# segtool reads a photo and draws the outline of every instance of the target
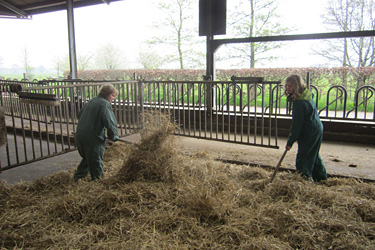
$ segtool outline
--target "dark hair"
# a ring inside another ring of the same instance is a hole
[[[284,90],[285,94],[289,96],[292,100],[294,100],[303,93],[303,92],[306,88],[306,84],[303,81],[302,77],[299,75],[292,75],[288,77],[287,77],[286,81],[285,79]],[[287,83],[291,83],[293,86],[294,92],[290,94],[288,93],[287,92],[286,85]]]

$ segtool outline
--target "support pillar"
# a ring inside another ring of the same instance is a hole
[[[77,79],[77,62],[76,55],[75,36],[74,23],[73,0],[67,0],[67,8],[68,28],[69,48],[70,69],[70,75],[71,79]]]

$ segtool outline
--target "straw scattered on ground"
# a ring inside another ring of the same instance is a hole
[[[306,182],[296,174],[280,172],[273,182],[269,183],[270,172],[259,167],[237,166],[215,161],[202,152],[188,156],[179,151],[172,133],[174,127],[163,117],[151,118],[153,126],[145,127],[139,147],[117,142],[107,148],[105,156],[105,174],[103,180],[98,182],[83,181],[75,183],[72,178],[73,172],[62,172],[33,182],[9,186],[3,182],[0,183],[0,247],[7,249],[375,249],[375,186],[371,183],[364,183],[358,180],[333,178],[321,183]]]

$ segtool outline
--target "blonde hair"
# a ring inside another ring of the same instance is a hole
[[[301,95],[306,88],[306,84],[303,81],[302,77],[299,75],[292,75],[286,78],[288,79],[285,80],[284,89],[284,93],[289,96],[292,100],[294,100]],[[292,84],[294,91],[293,93],[289,94],[287,91],[286,84],[288,83]]]
[[[119,94],[118,90],[111,84],[106,84],[102,86],[101,87],[99,90],[100,94],[104,96],[106,98],[112,94],[115,93],[117,95]]]

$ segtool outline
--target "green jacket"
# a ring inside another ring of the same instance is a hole
[[[317,136],[322,136],[323,130],[323,126],[320,120],[315,103],[313,101],[312,94],[309,89],[305,89],[305,91],[297,98],[293,101],[292,118],[292,122],[290,131],[287,142],[287,145],[291,147],[296,140],[299,143],[307,145],[313,141],[314,141]]]
[[[98,96],[90,100],[79,112],[78,117],[77,134],[83,135],[92,142],[98,141],[101,142],[105,142],[106,136],[106,128],[107,130],[107,136],[110,140],[114,141],[118,140],[117,120],[116,119],[111,105],[106,98],[105,99],[100,93]]]

